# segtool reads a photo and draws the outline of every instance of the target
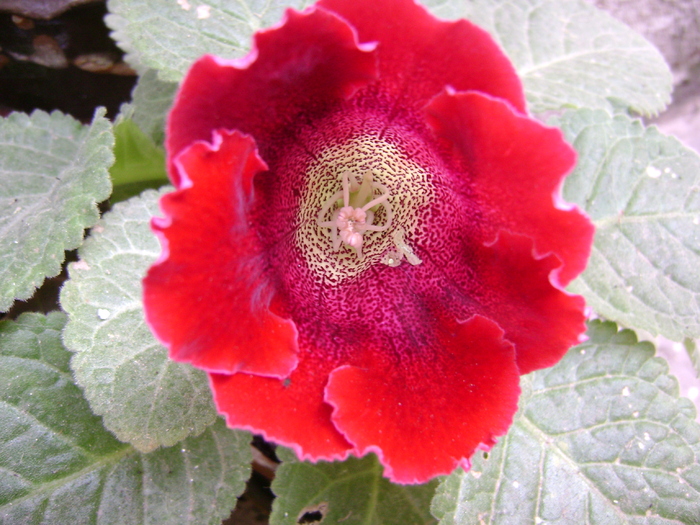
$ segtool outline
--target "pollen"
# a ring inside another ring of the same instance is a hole
[[[330,229],[333,248],[336,252],[340,250],[342,244],[354,249],[360,261],[364,258],[362,249],[364,241],[364,235],[368,232],[380,232],[388,230],[391,226],[393,218],[393,209],[389,202],[390,194],[387,188],[373,179],[376,174],[375,170],[367,170],[361,179],[355,174],[346,170],[341,173],[342,189],[333,194],[323,205],[316,221],[319,227]],[[374,224],[375,214],[383,207],[385,217],[383,225]]]

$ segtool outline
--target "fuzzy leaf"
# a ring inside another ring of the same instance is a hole
[[[92,226],[99,217],[97,204],[109,197],[111,190],[108,170],[114,159],[111,150],[114,141],[110,123],[104,117],[105,109],[98,109],[91,126],[84,126],[71,117],[57,112],[50,114],[37,110],[30,116],[16,112],[5,118],[0,118],[0,311],[7,311],[16,299],[24,300],[29,298],[46,277],[52,277],[60,273],[66,250],[74,249],[81,244],[85,228]]]
[[[162,445],[170,446],[190,435],[197,435],[214,422],[216,416],[206,374],[185,364],[175,363],[168,358],[166,349],[155,340],[144,321],[141,280],[150,264],[154,262],[160,253],[158,240],[150,230],[149,221],[157,212],[160,193],[149,189],[143,195],[118,204],[99,222],[79,252],[80,260],[69,265],[70,276],[61,293],[61,304],[70,317],[63,336],[66,346],[75,353],[71,363],[77,382],[83,389],[93,411],[103,416],[105,426],[121,438],[145,453]]]
[[[65,314],[53,313],[46,317],[36,314],[23,314],[16,322],[0,321],[0,523],[10,525],[41,523],[52,524],[140,525],[144,524],[183,525],[218,524],[224,516],[228,516],[249,475],[251,458],[248,433],[231,431],[220,421],[195,438],[189,438],[176,447],[160,449],[150,454],[141,454],[131,447],[119,442],[103,428],[100,418],[93,415],[79,388],[73,383],[69,367],[70,353],[61,344],[61,331],[65,323]]]
[[[514,63],[522,79],[531,111],[540,112],[571,107],[605,108],[609,110],[627,108],[645,115],[655,114],[664,109],[669,102],[672,89],[672,75],[659,51],[635,31],[583,0],[426,0],[426,4],[438,16],[452,19],[467,18],[488,31],[499,43]]]
[[[164,82],[158,79],[156,70],[147,70],[143,75],[139,76],[137,83],[132,93],[132,102],[122,105],[120,112],[120,117],[131,119],[157,145],[162,145],[164,141],[164,135],[166,116],[172,104],[178,84],[171,82]]]
[[[185,0],[150,0],[146,2],[139,0],[108,0],[108,8],[111,14],[106,17],[106,23],[113,31],[112,36],[121,48],[127,52],[127,61],[138,69],[151,68],[157,70],[161,81],[179,82],[192,62],[204,54],[211,54],[227,58],[242,57],[249,51],[253,33],[258,30],[278,23],[282,18],[284,10],[289,7],[300,9],[311,4],[311,0],[298,0],[283,2],[276,0],[249,0],[234,2],[215,0],[202,4]]]
[[[530,523],[554,525],[577,525],[582,523],[606,525],[629,524],[646,525],[696,524],[700,511],[700,427],[695,420],[695,407],[688,399],[678,398],[678,382],[668,374],[667,362],[655,357],[651,343],[638,343],[635,334],[629,330],[618,332],[615,324],[595,321],[588,328],[589,341],[573,348],[558,365],[523,377],[521,407],[509,432],[490,452],[475,455],[471,472],[456,471],[442,482],[433,501],[432,511],[442,524],[499,524]]]
[[[640,121],[620,115],[613,118],[603,111],[580,110],[566,113],[559,122],[568,139],[579,152],[579,164],[565,182],[564,198],[586,210],[597,228],[592,254],[586,271],[570,286],[570,290],[585,296],[589,305],[600,315],[625,325],[680,341],[687,337],[700,337],[700,156],[674,138],[662,135],[655,127],[645,129]]]
[[[271,488],[276,495],[270,520],[271,525],[288,525],[322,523],[359,523],[367,525],[423,525],[435,523],[429,511],[430,500],[438,484],[434,481],[424,485],[408,486],[393,484],[382,477],[383,469],[373,454],[360,459],[351,458],[343,462],[329,462],[321,461],[315,464],[298,461],[294,453],[286,449],[278,449],[278,454],[283,461],[277,472]]]

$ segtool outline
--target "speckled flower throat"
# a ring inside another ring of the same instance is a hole
[[[299,222],[301,226],[296,232],[295,239],[310,267],[327,278],[339,281],[351,277],[378,263],[394,266],[404,263],[417,264],[421,262],[410,245],[420,238],[420,217],[430,204],[433,193],[428,173],[391,143],[367,136],[328,149],[308,168],[306,189],[302,196],[299,208]]]

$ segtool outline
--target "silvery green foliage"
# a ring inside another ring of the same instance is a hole
[[[695,420],[695,406],[687,399],[678,397],[678,382],[668,374],[667,362],[654,357],[654,347],[648,343],[638,343],[635,334],[629,330],[618,332],[615,323],[592,322],[589,329],[587,342],[571,349],[558,365],[523,376],[520,409],[508,434],[489,452],[475,455],[470,473],[459,470],[442,481],[433,501],[432,511],[442,525],[545,523],[552,525],[697,524],[700,513],[700,427]]]
[[[29,298],[46,277],[52,277],[60,273],[66,250],[77,248],[81,244],[85,228],[92,226],[99,217],[97,204],[109,197],[111,186],[108,169],[115,159],[111,151],[114,141],[111,124],[104,117],[104,108],[96,112],[92,125],[86,126],[69,116],[56,112],[49,114],[38,110],[29,115],[15,112],[6,118],[0,118],[0,312],[8,310],[16,299],[24,300]]]
[[[679,341],[687,337],[700,338],[700,157],[674,138],[662,135],[655,127],[645,128],[640,121],[621,115],[612,117],[604,111],[580,110],[567,113],[557,122],[579,154],[579,162],[574,172],[564,181],[564,198],[586,210],[596,227],[596,237],[587,269],[570,287],[571,291],[584,295],[589,305],[600,315],[628,326],[646,330]]]
[[[128,118],[134,121],[145,134],[157,145],[162,145],[164,141],[164,133],[167,114],[172,104],[178,85],[174,82],[166,82],[159,79],[155,70],[148,70],[139,77],[132,93],[132,102],[122,105],[119,118]]]
[[[65,314],[56,312],[49,315],[24,314],[16,321],[0,321],[0,474],[0,523],[4,525],[38,524],[155,525],[216,525],[230,513],[249,476],[251,458],[248,433],[228,430],[221,420],[196,437],[191,437],[170,448],[161,448],[149,454],[143,454],[116,439],[102,426],[101,419],[93,414],[81,391],[73,382],[69,365],[71,354],[61,344],[61,333],[66,321]]]
[[[283,2],[276,0],[257,0],[232,2],[225,0],[212,0],[205,4],[186,0],[108,0],[108,8],[110,13],[106,18],[107,25],[113,30],[112,36],[120,47],[127,52],[127,61],[139,70],[152,69],[157,70],[161,81],[179,82],[193,61],[206,53],[228,58],[236,58],[244,55],[249,51],[253,35],[256,31],[278,23],[282,18],[285,9],[289,7],[301,9],[311,4],[311,0],[298,0]]]
[[[70,278],[62,289],[61,304],[70,317],[64,333],[65,344],[74,354],[71,364],[77,382],[83,389],[93,411],[103,417],[105,426],[122,440],[130,443],[139,450],[149,452],[160,446],[170,446],[190,435],[197,435],[214,422],[216,416],[206,375],[203,371],[170,360],[164,347],[154,338],[146,324],[143,311],[141,279],[160,253],[159,243],[149,226],[150,217],[158,213],[158,199],[164,192],[151,190],[113,207],[92,230],[79,252],[80,261],[69,265]]]
[[[435,15],[449,19],[466,18],[488,31],[502,47],[514,64],[523,82],[530,110],[536,113],[551,110],[575,107],[600,108],[610,110],[628,109],[647,115],[655,114],[664,109],[669,102],[672,89],[672,75],[659,51],[640,35],[613,17],[582,0],[422,0]]]

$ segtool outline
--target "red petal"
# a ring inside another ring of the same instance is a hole
[[[334,14],[324,10],[311,8],[302,13],[288,10],[285,21],[278,27],[256,33],[253,49],[246,58],[239,60],[225,60],[210,56],[203,57],[192,66],[181,87],[168,121],[168,150],[171,157],[195,140],[211,140],[211,129],[237,129],[254,136],[264,158],[272,134],[293,134],[300,121],[309,121],[339,100],[347,97],[376,77],[376,59],[371,46],[359,46],[353,28]]]
[[[580,335],[585,332],[584,299],[579,296],[573,296],[553,286],[549,279],[551,271],[560,266],[560,262],[553,254],[537,260],[533,255],[533,244],[530,238],[501,232],[496,243],[485,248],[478,254],[479,276],[479,287],[485,295],[482,299],[485,314],[497,322],[505,332],[505,338],[515,344],[517,363],[521,374],[556,364],[571,346],[578,343]]]
[[[511,63],[487,32],[465,20],[447,22],[439,20],[413,1],[398,0],[359,1],[355,0],[322,0],[317,4],[336,12],[353,24],[362,42],[379,41],[378,47],[381,87],[395,99],[419,110],[448,84],[458,90],[476,90],[507,100],[521,112],[525,112],[525,100],[521,83]]]
[[[268,439],[294,449],[300,459],[323,460],[345,459],[352,447],[331,423],[331,407],[323,401],[323,392],[329,373],[337,365],[333,360],[308,357],[301,359],[298,367],[287,381],[239,373],[233,375],[211,374],[210,378],[217,409],[226,416],[229,427],[246,429],[263,435]]]
[[[144,299],[148,322],[156,334],[169,348],[172,359],[188,362],[210,371],[228,372],[243,371],[285,378],[297,364],[297,332],[293,322],[279,317],[270,311],[274,294],[262,273],[260,243],[255,232],[250,230],[247,217],[252,198],[252,180],[255,174],[267,168],[256,154],[254,140],[237,132],[221,132],[214,135],[214,145],[198,142],[182,152],[176,162],[179,169],[181,189],[162,197],[161,204],[166,220],[154,220],[153,227],[164,241],[163,256],[150,270],[144,281]]]
[[[344,366],[332,371],[326,393],[326,400],[334,406],[333,420],[338,428],[356,447],[358,453],[376,452],[385,468],[385,475],[397,483],[422,483],[437,475],[447,474],[460,465],[468,467],[468,459],[480,444],[494,445],[494,437],[506,433],[517,407],[519,377],[512,345],[502,339],[502,332],[494,323],[483,317],[475,316],[465,323],[454,325],[450,333],[441,333],[441,348],[426,350],[417,347],[413,353],[387,356],[388,352],[382,352],[383,361],[377,360],[364,366]]]
[[[546,127],[515,112],[503,101],[490,98],[478,93],[456,93],[448,90],[435,97],[426,108],[429,123],[439,136],[450,141],[464,159],[471,184],[487,210],[491,209],[489,219],[494,239],[499,230],[506,229],[533,237],[538,254],[554,253],[564,265],[555,277],[555,282],[563,287],[584,270],[590,251],[594,229],[586,216],[575,207],[560,202],[559,187],[566,174],[574,167],[576,156],[574,150],[565,142],[559,129]]]

